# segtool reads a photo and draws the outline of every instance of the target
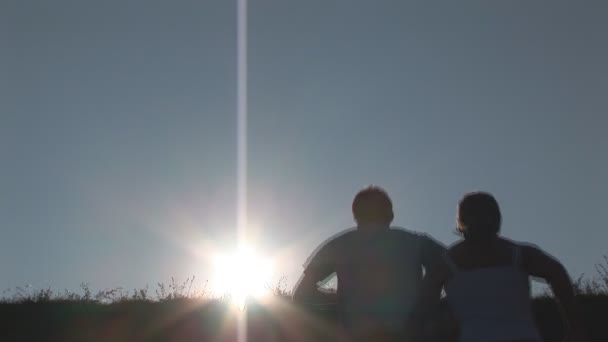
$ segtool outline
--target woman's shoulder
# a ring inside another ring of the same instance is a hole
[[[527,244],[505,238],[499,237],[490,241],[474,241],[460,240],[450,246],[447,251],[448,257],[457,264],[462,266],[464,269],[505,265],[525,259],[527,255],[534,254],[535,247],[531,247]]]
[[[507,248],[511,249],[520,248],[537,248],[535,245],[528,243],[518,241],[503,237],[498,237],[492,241],[478,242],[471,242],[464,239],[458,240],[448,247],[448,252],[456,252],[468,249],[472,249],[480,247],[480,243],[486,246],[484,247],[501,248]]]
[[[533,255],[543,253],[542,249],[537,245],[533,243],[529,242],[514,240],[509,238],[501,237],[500,239],[504,245],[508,246],[514,251],[516,251],[522,255]]]

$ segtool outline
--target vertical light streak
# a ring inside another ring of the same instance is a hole
[[[244,237],[247,223],[247,113],[247,47],[247,0],[238,0],[238,10],[237,45],[237,223],[239,238]]]
[[[247,95],[247,0],[237,0],[237,232],[239,245],[243,243],[246,238],[247,216],[247,106],[248,102]],[[237,333],[237,338],[238,342],[246,342],[247,328],[246,307],[238,314]]]

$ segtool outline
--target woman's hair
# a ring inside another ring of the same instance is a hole
[[[460,201],[458,206],[457,219],[457,231],[463,234],[466,239],[488,239],[496,237],[500,231],[502,218],[499,206],[495,198],[490,193],[484,192],[472,192],[464,195]]]
[[[393,213],[392,202],[386,191],[382,188],[377,186],[368,186],[358,192],[353,201],[352,208],[354,218],[357,223],[377,223],[390,224],[393,219]]]

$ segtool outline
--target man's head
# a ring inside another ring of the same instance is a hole
[[[378,186],[368,186],[358,192],[353,201],[352,206],[353,215],[355,220],[359,226],[372,224],[375,225],[390,225],[394,217],[391,200],[386,191],[382,188]]]

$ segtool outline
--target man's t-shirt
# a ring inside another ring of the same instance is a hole
[[[343,321],[348,327],[363,329],[367,326],[374,327],[383,326],[400,328],[414,304],[421,282],[424,268],[431,267],[445,251],[444,247],[426,235],[412,232],[399,228],[349,229],[332,238],[317,249],[305,264],[305,274],[311,275],[320,280],[330,278],[333,274],[337,274],[338,286],[338,305]]]

